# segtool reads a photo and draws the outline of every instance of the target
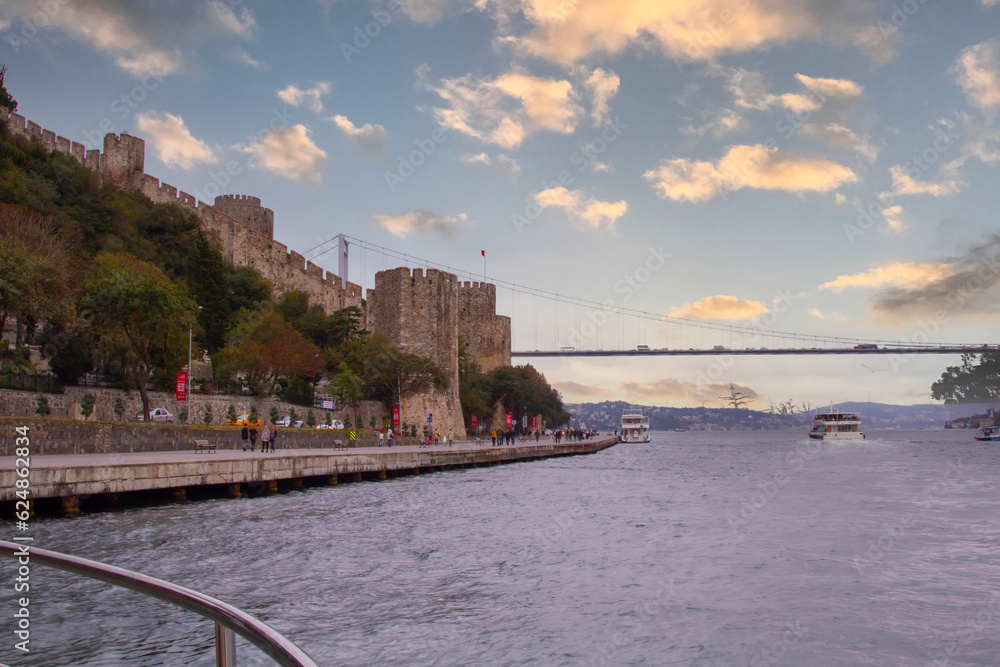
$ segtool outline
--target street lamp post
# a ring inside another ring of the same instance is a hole
[[[188,405],[188,421],[189,423],[192,417],[191,400],[191,394],[192,358],[193,325],[189,327],[189,348],[187,369],[185,395]],[[202,306],[198,306],[198,312],[202,310]]]

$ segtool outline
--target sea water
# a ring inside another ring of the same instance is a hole
[[[970,431],[871,432],[865,441],[815,442],[798,432],[653,433],[652,443],[619,445],[597,454],[295,491],[271,497],[202,501],[33,522],[35,545],[128,568],[202,591],[250,612],[290,638],[323,665],[997,665],[1000,658],[1000,445],[974,442]],[[31,575],[31,654],[14,651],[13,619],[7,617],[0,662],[12,665],[213,665],[212,623],[187,612],[108,585],[35,565]],[[14,610],[14,561],[0,561],[0,609]],[[240,640],[239,665],[274,664]]]

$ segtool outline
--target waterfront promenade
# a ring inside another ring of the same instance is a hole
[[[289,488],[386,478],[456,468],[485,466],[555,457],[593,453],[614,445],[616,438],[557,443],[547,440],[494,447],[488,443],[458,442],[450,446],[431,446],[357,447],[344,450],[318,449],[290,449],[267,453],[220,448],[216,453],[197,453],[193,450],[129,453],[34,455],[29,460],[31,498],[36,501],[50,500],[55,509],[74,512],[83,501],[96,507],[116,507],[127,493],[144,501],[185,500],[190,492],[199,495],[262,495]],[[0,456],[0,502],[7,504],[15,500],[16,458]]]

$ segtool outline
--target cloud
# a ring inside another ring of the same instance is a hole
[[[682,134],[701,138],[708,135],[715,139],[719,139],[729,134],[745,131],[748,126],[746,119],[737,111],[730,109],[711,109],[701,112],[703,122],[700,126],[688,125],[681,128]]]
[[[562,186],[547,189],[533,195],[534,200],[542,209],[549,208],[559,208],[564,210],[573,221],[587,228],[598,229],[602,227],[613,228],[618,218],[625,214],[629,206],[624,200],[616,202],[605,202],[592,198],[586,198],[583,190],[569,190]]]
[[[245,65],[253,69],[265,71],[271,68],[267,65],[253,58],[245,49],[237,49],[231,53],[230,57],[234,62]]]
[[[688,0],[669,2],[650,0],[593,0],[589,2],[561,2],[557,0],[512,0],[491,5],[503,5],[502,14],[512,17],[518,8],[531,26],[527,34],[504,34],[499,40],[524,52],[566,65],[578,62],[598,53],[617,55],[630,46],[656,48],[666,55],[682,61],[713,61],[723,54],[763,50],[800,40],[824,41],[856,46],[880,61],[892,55],[887,41],[875,42],[878,30],[873,31],[873,8],[855,0],[844,0],[835,4],[818,0],[745,0],[736,7],[726,0]],[[501,28],[519,29],[519,21],[499,21]]]
[[[618,388],[629,398],[642,401],[659,400],[671,400],[675,402],[686,402],[690,404],[696,404],[715,403],[730,394],[730,385],[737,391],[754,400],[759,400],[759,393],[745,385],[733,382],[698,383],[669,378],[659,380],[642,382],[628,381],[622,382]]]
[[[139,130],[148,136],[157,158],[168,166],[176,166],[188,172],[197,166],[216,163],[220,160],[204,142],[192,136],[181,117],[165,112],[151,112],[139,113],[136,118]]]
[[[284,102],[293,106],[301,106],[305,105],[313,111],[318,113],[323,110],[323,104],[321,98],[330,93],[331,85],[329,82],[317,82],[311,88],[301,89],[294,85],[290,85],[278,92],[278,97]]]
[[[1000,37],[970,46],[961,52],[950,71],[961,88],[970,104],[984,110],[991,110],[1000,107]]]
[[[265,134],[258,142],[239,148],[244,152],[253,156],[255,165],[283,178],[317,185],[322,182],[327,157],[325,152],[314,144],[309,135],[308,129],[302,123]]]
[[[734,146],[715,164],[708,162],[683,159],[662,160],[658,168],[646,171],[643,177],[660,192],[661,197],[682,201],[698,202],[712,199],[724,190],[734,191],[744,188],[771,190],[828,192],[843,184],[856,182],[859,178],[853,171],[837,163],[820,158],[804,156],[786,150],[770,150],[764,144]]]
[[[906,289],[917,289],[940,281],[954,274],[954,268],[948,263],[930,263],[894,262],[880,266],[859,274],[838,276],[835,280],[819,285],[819,288],[833,291],[838,293],[848,288],[894,287]]]
[[[807,311],[814,318],[826,321],[846,321],[846,318],[835,310],[833,313],[827,314],[816,308],[812,308]]]
[[[897,205],[889,207],[886,207],[882,212],[884,218],[886,223],[885,231],[898,234],[904,232],[908,227],[905,221],[905,213],[902,206]]]
[[[258,27],[252,11],[246,7],[242,8],[238,16],[233,8],[221,0],[210,0],[207,4],[210,14],[222,32],[245,38],[252,38]]]
[[[596,397],[608,395],[608,388],[583,384],[571,381],[557,381],[552,383],[552,386],[562,394],[577,397]]]
[[[417,67],[418,85],[435,93],[447,103],[446,107],[433,109],[434,118],[443,127],[508,149],[517,147],[530,134],[543,130],[566,134],[572,133],[576,129],[582,110],[576,100],[576,94],[570,81],[534,77],[518,66],[493,80],[481,79],[470,74],[433,84],[427,78],[429,70],[426,66]]]
[[[163,43],[182,44],[186,53],[195,53],[191,45],[207,39],[230,36],[247,37],[255,31],[256,25],[252,12],[244,8],[238,15],[223,2],[195,3],[148,3],[119,0],[6,0],[2,5],[6,19],[24,18],[43,30],[57,30],[103,54],[110,56],[118,67],[137,78],[170,76],[186,70],[186,60],[180,48],[164,47]]]
[[[464,229],[467,225],[467,216],[463,213],[453,217],[439,216],[429,211],[423,210],[417,210],[398,216],[379,214],[373,215],[372,224],[383,227],[395,236],[405,238],[414,233],[423,232],[431,232],[446,236],[453,236]]]
[[[876,317],[891,322],[897,322],[901,319],[934,317],[938,318],[944,313],[976,319],[983,319],[992,324],[1000,312],[1000,296],[997,288],[1000,283],[1000,236],[991,235],[986,241],[970,249],[963,255],[945,260],[936,274],[931,272],[921,280],[909,284],[891,283],[872,297],[871,310]]]
[[[853,101],[861,97],[864,92],[864,87],[850,80],[842,79],[820,78],[810,77],[800,73],[795,78],[805,87],[823,97],[830,97],[841,100]]]
[[[493,168],[502,174],[513,183],[518,183],[520,172],[520,165],[512,158],[502,153],[499,154],[494,158],[485,153],[480,153],[475,155],[469,154],[461,156],[461,162],[465,164],[483,164]]]
[[[901,165],[896,165],[890,168],[890,174],[892,178],[894,194],[903,195],[928,194],[937,197],[953,195],[959,191],[959,184],[954,180],[937,182],[917,181],[907,174]]]
[[[595,126],[606,122],[609,110],[609,100],[616,95],[620,85],[620,77],[612,71],[605,72],[602,68],[596,68],[586,80],[586,85],[591,91],[593,98],[591,113]]]
[[[387,141],[387,134],[385,128],[379,124],[366,123],[360,128],[354,125],[349,119],[342,115],[336,115],[326,119],[333,122],[343,134],[349,138],[364,152],[369,155],[378,156],[384,152]]]
[[[837,123],[830,123],[823,125],[812,123],[804,123],[799,131],[804,135],[816,139],[832,146],[847,148],[856,152],[870,163],[875,161],[880,150],[871,144],[867,138],[862,138],[848,128]]]
[[[712,319],[727,320],[749,320],[769,312],[767,306],[761,302],[743,299],[727,295],[718,295],[706,298],[694,303],[689,303],[675,309],[669,313],[667,317],[680,318]]]

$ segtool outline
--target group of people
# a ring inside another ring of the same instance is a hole
[[[243,451],[247,451],[248,442],[250,447],[251,452],[255,451],[256,443],[259,435],[261,442],[261,453],[268,452],[269,447],[271,452],[275,452],[275,443],[277,436],[277,426],[272,427],[264,426],[263,430],[259,433],[254,425],[248,427],[245,423],[241,430],[241,436]]]
[[[515,437],[515,432],[512,428],[507,430],[495,430],[491,431],[491,436],[492,446],[503,446],[504,444],[511,445],[514,443]]]
[[[387,444],[388,448],[393,446],[394,436],[392,429],[388,428],[385,432],[379,431],[379,442],[378,446],[381,447]]]
[[[554,442],[559,443],[564,438],[571,441],[574,440],[581,441],[585,439],[588,440],[598,432],[590,429],[559,429],[552,432]]]

